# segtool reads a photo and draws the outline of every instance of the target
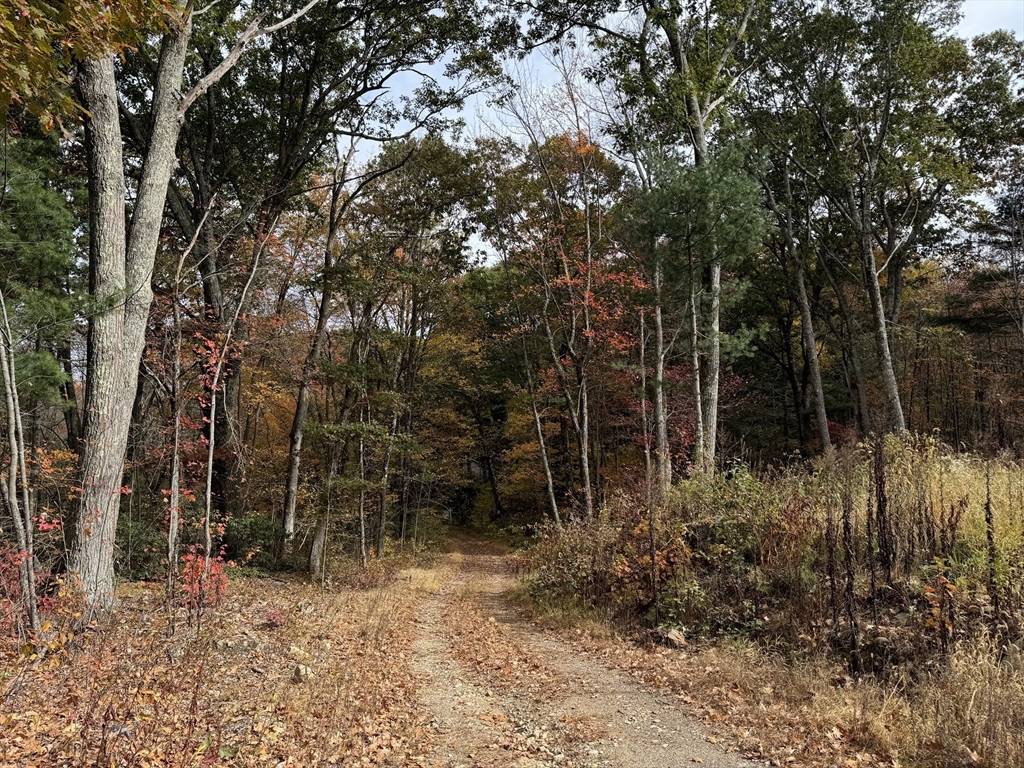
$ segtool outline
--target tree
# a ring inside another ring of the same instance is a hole
[[[152,93],[151,130],[130,220],[126,216],[125,150],[120,127],[116,66],[112,56],[80,61],[76,77],[79,102],[85,113],[86,154],[89,180],[90,296],[96,307],[90,318],[81,459],[81,496],[71,565],[90,608],[106,610],[114,603],[113,551],[127,438],[153,291],[151,281],[168,186],[176,159],[175,150],[183,118],[190,105],[232,67],[252,40],[285,27],[310,9],[315,0],[295,14],[271,26],[261,27],[261,16],[250,23],[218,66],[183,94],[183,72],[193,26],[192,9],[174,21],[163,39]]]
[[[751,75],[749,86],[762,102],[755,125],[772,125],[771,116],[784,121],[785,128],[771,141],[822,195],[844,231],[851,251],[856,255],[869,308],[870,324],[884,401],[881,428],[903,433],[906,428],[889,331],[899,322],[905,270],[923,247],[938,236],[940,213],[958,219],[950,205],[978,188],[980,178],[1002,138],[980,128],[971,116],[986,67],[975,68],[964,42],[950,34],[960,3],[943,0],[897,0],[875,3],[846,0],[825,5],[798,2],[782,5],[759,43],[769,63]],[[1003,121],[1013,100],[1005,92],[996,103]]]
[[[760,3],[756,0],[733,2],[680,3],[675,0],[638,5],[615,2],[568,4],[555,0],[545,0],[531,5],[535,10],[531,32],[535,38],[556,36],[573,26],[589,30],[599,54],[599,65],[591,69],[591,78],[600,81],[611,72],[623,105],[635,117],[612,128],[622,147],[635,158],[642,158],[652,146],[656,163],[680,144],[686,146],[695,166],[703,167],[712,160],[712,135],[734,93],[734,87],[747,65],[743,44]],[[700,459],[695,465],[702,471],[713,472],[717,445],[721,354],[722,260],[713,257],[706,264],[706,317],[692,316],[698,323],[693,332],[709,340],[700,353],[693,386],[700,395]],[[655,266],[654,277],[655,394],[665,391],[664,356],[667,352],[660,299],[662,276]],[[671,462],[667,445],[666,415],[662,401],[655,401],[659,484],[662,490],[671,482]]]
[[[26,110],[49,130],[60,120],[79,112],[71,91],[72,61],[98,57],[110,51],[119,51],[138,43],[147,29],[156,29],[173,16],[172,4],[166,0],[130,0],[115,3],[78,0],[54,4],[37,0],[4,0],[0,5],[0,42],[4,51],[0,66],[0,114],[6,127],[8,112],[14,105]]]
[[[669,162],[652,169],[653,188],[639,201],[638,250],[646,272],[654,276],[655,302],[687,306],[668,342],[655,347],[655,356],[668,357],[683,328],[687,330],[694,405],[694,436],[693,467],[705,474],[713,472],[715,454],[709,437],[718,431],[708,420],[709,413],[718,411],[717,397],[702,391],[702,382],[715,378],[707,370],[720,364],[722,346],[728,353],[741,354],[747,340],[744,333],[737,333],[731,338],[719,331],[717,340],[703,335],[701,318],[710,302],[712,314],[722,312],[722,293],[705,292],[703,276],[710,264],[718,264],[719,268],[741,272],[745,260],[759,248],[767,228],[756,183],[742,168],[742,154],[734,149],[697,166]],[[743,294],[740,283],[735,280],[727,300],[734,303]],[[668,333],[656,325],[654,335]],[[666,406],[656,401],[655,414]]]
[[[202,283],[209,336],[223,336],[236,308],[242,281],[231,276],[243,270],[249,256],[241,254],[243,266],[233,262],[230,244],[245,236],[261,243],[284,213],[299,204],[317,176],[334,175],[328,184],[339,187],[335,214],[342,215],[366,181],[351,162],[357,145],[398,140],[426,130],[440,131],[452,125],[452,114],[466,97],[491,82],[497,71],[493,56],[501,47],[491,14],[471,0],[449,3],[427,0],[399,5],[385,0],[362,3],[322,3],[257,49],[212,85],[186,117],[178,147],[179,167],[169,191],[169,210],[185,241],[199,234],[192,261]],[[215,468],[214,491],[221,514],[228,513],[229,487],[239,485],[245,468],[243,436],[236,421],[241,395],[241,355],[234,354],[224,367],[224,405],[215,428],[223,437]],[[205,77],[216,70],[220,50],[229,42],[237,24],[230,5],[217,6],[197,21],[195,77]],[[133,147],[141,153],[147,145],[146,101],[152,88],[148,50],[129,58],[126,115]],[[294,478],[298,470],[304,405],[297,414],[285,489],[285,548],[289,548],[294,529],[296,496]],[[419,81],[411,97],[392,96],[393,85],[400,77]],[[444,77],[424,76],[418,69],[447,60]],[[243,344],[246,334],[245,315],[235,337]],[[201,232],[197,223],[212,209],[208,224]],[[300,401],[308,382],[296,383]]]

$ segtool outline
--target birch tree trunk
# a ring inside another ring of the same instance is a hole
[[[29,481],[26,464],[26,448],[15,374],[14,343],[4,298],[0,292],[0,307],[2,311],[2,338],[0,342],[0,372],[3,378],[7,417],[7,431],[10,460],[6,481],[5,500],[14,523],[19,553],[19,582],[22,602],[28,629],[36,633],[40,628],[36,588],[33,519]],[[19,487],[21,491],[21,498],[19,502]]]
[[[175,596],[177,592],[176,582],[177,578],[181,496],[180,487],[181,463],[181,347],[182,341],[180,308],[177,284],[172,303],[174,328],[173,332],[171,396],[173,435],[167,546],[168,558],[168,566],[166,586],[166,604],[170,618],[169,631],[173,634],[175,627]]]
[[[906,431],[904,416],[892,359],[884,304],[875,264],[872,234],[863,224],[858,235],[865,288],[868,295],[874,326],[873,331],[883,393],[885,400],[885,419],[884,430],[903,435]]]
[[[716,258],[712,263],[710,269],[710,310],[708,335],[710,344],[710,348],[707,360],[707,368],[703,432],[705,440],[705,446],[702,454],[703,464],[702,471],[709,475],[714,473],[716,456],[721,355],[720,311],[721,301],[721,262]]]
[[[655,266],[654,283],[654,412],[656,439],[656,499],[661,502],[672,483],[672,464],[668,433],[668,413],[665,374],[665,361],[667,353],[664,334],[663,303],[662,293],[664,278],[661,261]],[[646,389],[644,395],[646,405]]]
[[[651,452],[651,440],[650,419],[648,413],[648,380],[646,366],[646,354],[647,336],[645,316],[642,309],[639,316],[640,326],[639,363],[641,383],[641,415],[643,435],[646,497],[646,503],[649,510],[653,508],[655,487],[654,469]],[[659,493],[661,477],[659,477]]]
[[[537,396],[530,367],[528,356],[525,361],[528,384],[528,390],[533,418],[538,440],[542,463],[545,475],[547,495],[552,514],[557,528],[561,529],[561,522],[559,509],[555,492],[553,478],[541,420],[537,402]]]

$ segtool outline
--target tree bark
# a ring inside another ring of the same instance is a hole
[[[131,414],[152,297],[151,279],[169,179],[175,162],[175,146],[180,125],[178,120],[179,92],[191,23],[187,18],[180,29],[164,37],[153,96],[152,134],[136,196],[130,229],[126,230],[123,155],[113,57],[82,63],[77,82],[86,111],[86,149],[89,172],[90,246],[90,294],[99,306],[90,321],[80,474],[82,487],[71,566],[89,607],[105,611],[114,605],[114,539]]]
[[[68,449],[76,454],[81,451],[82,429],[82,417],[77,395],[72,365],[70,342],[56,350],[56,355],[68,380],[61,384],[60,391],[63,407]]]
[[[130,419],[152,295],[151,278],[169,178],[175,162],[175,146],[179,129],[178,108],[185,55],[192,22],[186,18],[179,30],[164,37],[153,96],[152,134],[136,196],[130,229],[126,230],[124,202],[126,189],[113,57],[82,63],[78,79],[83,105],[90,115],[86,120],[86,150],[89,169],[90,229],[90,293],[100,306],[90,321],[82,448],[80,464],[82,490],[71,565],[89,605],[95,609],[108,610],[114,603],[113,550]]]
[[[587,379],[584,375],[579,377],[578,416],[578,427],[576,431],[579,455],[581,482],[584,498],[584,510],[588,520],[593,519],[594,507],[591,480],[589,444],[590,439],[589,418],[589,387]]]
[[[525,338],[523,342],[528,389],[534,423],[538,440],[542,463],[545,475],[548,502],[557,528],[561,529],[561,520],[554,486],[554,482],[537,402],[537,395],[530,367],[531,363],[526,352]]]
[[[701,381],[701,371],[699,341],[699,330],[697,294],[694,271],[691,265],[690,303],[691,325],[691,369],[694,406],[694,445],[693,466],[696,471],[702,472],[706,464],[704,455],[705,447],[704,414]]]
[[[2,338],[0,342],[0,369],[4,383],[7,417],[7,432],[10,454],[5,499],[14,523],[19,551],[19,579],[21,598],[28,628],[33,633],[40,629],[36,589],[33,514],[26,461],[26,445],[15,373],[14,342],[4,297],[0,292],[0,308],[2,312]],[[22,495],[19,500],[19,487]]]
[[[667,354],[664,333],[663,310],[663,268],[660,260],[655,268],[654,283],[655,304],[654,309],[654,411],[657,459],[656,464],[656,498],[659,503],[663,500],[672,483],[672,466],[671,451],[668,435],[667,383],[665,379],[665,361]]]
[[[140,299],[127,283],[126,260],[125,185],[113,58],[83,63],[77,81],[85,110],[85,141],[89,172],[90,254],[90,294],[100,305],[89,323],[83,438],[80,465],[82,485],[71,566],[90,605],[101,610],[114,605],[113,547],[132,400],[135,394],[139,357],[132,358],[130,344],[137,342],[138,332],[125,334],[127,302]],[[148,281],[141,291],[150,292]]]
[[[90,293],[97,306],[90,323],[79,473],[82,490],[75,527],[71,569],[91,611],[110,609],[114,603],[114,543],[131,412],[153,294],[151,280],[171,175],[176,163],[176,147],[186,109],[235,64],[249,42],[260,36],[273,33],[305,14],[317,0],[313,0],[293,15],[267,28],[251,23],[219,65],[185,95],[181,95],[184,65],[192,30],[191,10],[164,36],[152,92],[151,131],[136,192],[130,226],[126,226],[124,156],[113,55],[79,63],[75,81],[85,115],[86,159],[89,175],[90,247]]]
[[[866,382],[860,355],[856,341],[857,320],[843,290],[843,287],[834,273],[826,256],[820,263],[834,291],[843,319],[845,333],[841,335],[844,351],[853,369],[853,396],[859,419],[859,426],[866,435],[870,431],[871,421],[865,383]]]
[[[891,355],[885,310],[874,257],[874,250],[871,231],[863,224],[858,236],[865,288],[868,295],[874,326],[873,331],[885,403],[885,419],[884,430],[903,435],[906,431],[904,416]]]
[[[325,560],[327,536],[328,522],[326,518],[322,518],[318,520],[311,547],[310,556],[310,571],[314,576],[322,578],[325,576]]]
[[[796,270],[796,281],[798,297],[800,304],[805,351],[814,395],[817,425],[823,449],[827,451],[831,449],[824,395],[810,304],[807,293],[804,276],[805,269],[802,261],[797,255]]]
[[[710,269],[710,304],[709,333],[710,349],[707,361],[704,425],[705,446],[702,456],[704,464],[703,471],[707,474],[713,474],[716,460],[721,350],[720,316],[721,294],[721,263],[717,258],[712,263]]]
[[[644,455],[646,503],[649,510],[653,509],[655,488],[654,464],[652,460],[650,419],[648,413],[648,381],[646,365],[646,355],[647,335],[645,315],[642,309],[639,316],[640,327],[639,362],[641,390],[641,413]]]
[[[388,433],[388,440],[385,450],[381,475],[381,493],[380,497],[376,553],[377,558],[382,557],[385,542],[388,510],[388,496],[390,480],[390,468],[394,445],[397,439],[398,415],[397,411],[393,414],[391,426]]]
[[[296,407],[290,432],[288,465],[284,504],[284,552],[286,556],[291,553],[295,535],[299,472],[304,436],[304,426],[308,413],[311,378],[319,362],[322,349],[327,337],[327,323],[331,309],[333,280],[330,273],[333,267],[333,253],[338,221],[337,211],[342,187],[335,181],[332,195],[328,235],[324,251],[323,287],[311,345],[302,369],[296,401]]]

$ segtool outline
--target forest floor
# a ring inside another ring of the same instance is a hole
[[[890,760],[856,752],[856,724],[828,714],[797,679],[741,661],[733,651],[636,645],[597,628],[547,626],[518,600],[514,557],[499,544],[456,534],[441,555],[411,561],[376,586],[322,588],[297,580],[233,579],[222,604],[203,618],[201,626],[188,626],[179,612],[177,632],[168,632],[161,585],[124,585],[116,620],[54,643],[44,656],[13,646],[0,647],[0,767],[73,766],[135,767],[372,765],[465,768],[605,768],[670,768],[695,764],[734,768],[759,764],[813,766],[894,765]]]

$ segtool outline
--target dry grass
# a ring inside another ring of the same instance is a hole
[[[651,633],[637,629],[651,621],[650,554],[646,514],[633,499],[612,500],[598,525],[568,528],[565,535],[550,534],[527,556],[533,567],[516,599],[545,623],[651,684],[669,686],[693,705],[694,712],[751,756],[803,765],[875,764],[932,767],[975,765],[1009,768],[1024,764],[1024,461],[953,454],[932,440],[886,440],[884,482],[892,583],[888,583],[876,516],[870,541],[867,511],[877,507],[878,476],[872,454],[878,444],[844,448],[823,461],[813,474],[799,467],[754,476],[740,469],[731,480],[687,480],[678,484],[658,524],[661,622],[688,632],[692,643],[684,652],[650,645]],[[850,678],[848,601],[846,595],[846,551],[841,538],[843,498],[850,500],[855,601],[866,673],[859,681]],[[991,498],[993,549],[989,548],[985,499]],[[619,641],[615,630],[637,632],[638,644]],[[838,590],[830,591],[829,558]]]
[[[206,616],[201,629],[188,629],[179,618],[179,632],[169,638],[159,589],[128,589],[114,620],[72,640],[65,649],[31,665],[10,655],[3,661],[8,692],[0,705],[0,766],[195,766],[209,764],[244,766],[408,764],[417,753],[418,714],[407,691],[415,685],[405,665],[411,640],[412,600],[402,587],[331,593],[301,583],[234,581],[225,602]]]
[[[1019,655],[1009,656],[986,637],[958,644],[944,661],[912,681],[902,676],[886,681],[868,677],[855,681],[849,677],[844,663],[821,656],[791,662],[763,651],[754,643],[724,640],[714,643],[697,643],[681,650],[621,638],[611,624],[575,604],[567,607],[533,601],[521,586],[512,593],[515,603],[529,610],[536,621],[648,685],[672,690],[714,732],[713,738],[733,743],[748,757],[801,766],[873,765],[930,768],[974,765],[1007,768],[1024,765],[1024,666]]]

